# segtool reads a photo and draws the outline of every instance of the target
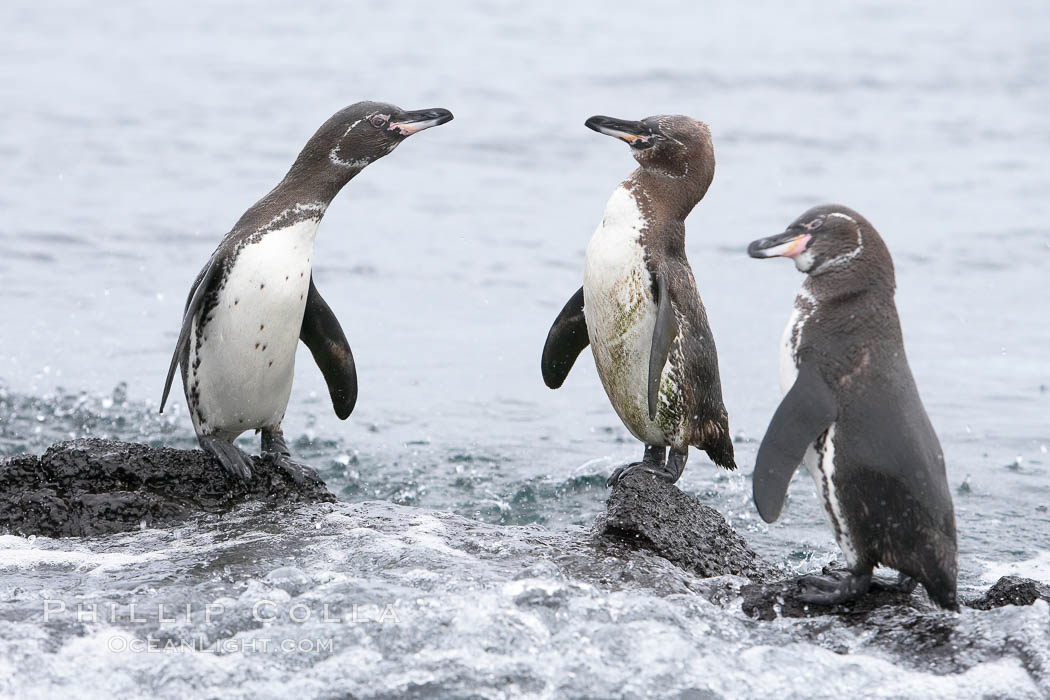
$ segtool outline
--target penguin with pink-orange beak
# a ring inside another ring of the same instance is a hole
[[[806,275],[781,343],[780,382],[784,395],[759,448],[753,478],[754,501],[763,520],[772,522],[779,518],[794,471],[803,462],[815,481],[829,523],[848,562],[849,571],[803,577],[799,596],[808,603],[830,605],[850,602],[864,595],[872,586],[909,590],[921,582],[932,600],[944,608],[956,609],[957,549],[954,514],[941,446],[924,408],[907,361],[895,301],[894,267],[888,249],[874,227],[857,212],[837,204],[814,207],[795,220],[784,233],[752,242],[747,250],[753,258],[788,257]],[[895,584],[872,579],[873,568],[879,564],[894,568],[901,576]]]

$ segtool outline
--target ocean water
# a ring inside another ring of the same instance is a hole
[[[1050,6],[1023,2],[917,7],[912,3],[758,3],[739,6],[691,3],[368,5],[334,2],[169,5],[9,2],[0,7],[6,37],[0,48],[0,455],[41,451],[56,440],[91,434],[189,448],[196,444],[180,390],[164,416],[156,412],[188,287],[218,242],[245,209],[277,182],[314,129],[335,110],[362,98],[453,110],[455,121],[412,138],[352,181],[327,212],[317,238],[315,281],[343,323],[357,360],[361,398],[346,423],[333,416],[322,378],[303,347],[284,429],[297,456],[317,467],[343,502],[381,501],[455,514],[491,526],[536,526],[560,534],[589,525],[604,506],[606,474],[642,452],[610,407],[586,352],[559,391],[545,389],[538,359],[549,324],[582,280],[583,250],[609,195],[634,166],[626,146],[582,127],[592,113],[635,119],[658,113],[686,113],[710,124],[718,163],[713,186],[687,221],[687,249],[716,339],[739,472],[725,473],[695,451],[679,485],[723,513],[760,553],[788,569],[812,570],[838,556],[808,477],[797,477],[781,520],[764,525],[749,499],[756,447],[778,402],[776,349],[801,277],[788,262],[749,260],[747,242],[777,232],[813,204],[837,200],[861,212],[879,229],[894,257],[908,359],[945,452],[958,521],[961,591],[975,591],[1007,571],[1050,581],[1050,138]],[[0,594],[46,582],[51,565],[62,569],[66,597],[105,583],[79,563],[49,564],[55,551],[131,557],[136,568],[162,535],[147,533],[79,542],[3,539]],[[104,669],[109,660],[95,639],[133,626],[52,632],[35,617],[0,605],[14,638]],[[708,611],[687,614],[724,630],[713,665],[746,677],[758,666],[786,671],[794,662],[770,649],[747,657],[743,622]],[[694,632],[653,594],[633,593],[629,604],[659,608],[639,632],[695,650]],[[954,678],[932,671],[895,687],[958,695],[1001,692],[977,670]],[[27,696],[75,676],[53,657],[40,667],[40,686],[22,670],[5,690]],[[414,595],[469,605],[464,581],[414,586]],[[857,688],[901,670],[893,657],[858,660]],[[445,647],[436,617],[413,647],[436,664]],[[146,693],[164,674],[136,661],[127,687]],[[528,684],[523,694],[587,694],[586,676],[576,685]],[[498,688],[499,668],[468,670],[462,687]],[[253,662],[258,688],[283,687],[278,668]],[[182,586],[179,594],[204,599],[208,588],[163,576],[149,586]],[[307,569],[314,578],[346,563],[327,550]],[[189,538],[220,539],[221,525],[203,521]],[[192,670],[218,688],[229,678],[205,664]],[[800,654],[821,668],[828,651],[800,643]],[[366,566],[358,574],[366,591],[378,587],[383,575]],[[377,665],[389,665],[399,645],[371,648]],[[236,575],[261,581],[272,568],[261,561]],[[201,687],[175,670],[170,693]],[[772,677],[741,693],[787,690]],[[616,665],[608,654],[594,653],[594,674]],[[498,577],[479,575],[478,590],[488,596]],[[190,570],[203,565],[204,554],[181,552]],[[113,690],[101,675],[94,688],[103,696]],[[518,666],[545,663],[522,651]],[[502,628],[484,626],[495,647]],[[570,612],[564,635],[583,619]],[[590,604],[612,604],[596,592]]]

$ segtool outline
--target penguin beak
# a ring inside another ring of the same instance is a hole
[[[782,257],[795,258],[806,250],[808,243],[813,235],[807,232],[787,231],[781,234],[753,241],[748,247],[748,254],[753,258],[761,258]]]
[[[643,150],[652,147],[656,142],[664,140],[665,137],[639,121],[632,121],[622,120],[600,115],[596,115],[586,120],[585,126],[599,133],[617,138],[627,143],[634,149]]]
[[[402,112],[396,115],[391,120],[387,127],[387,131],[394,131],[399,134],[406,137],[426,129],[446,123],[454,118],[450,110],[439,108],[430,109]]]

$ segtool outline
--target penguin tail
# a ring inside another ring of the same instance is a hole
[[[883,561],[922,584],[929,598],[941,608],[956,611],[960,610],[957,595],[957,553],[954,529],[954,517],[948,524],[950,532],[942,532],[926,530],[922,533],[927,540],[923,546],[909,555],[897,565],[889,562],[883,556]]]
[[[697,431],[700,437],[697,446],[704,450],[715,464],[728,470],[736,470],[733,442],[729,434],[727,415],[723,412],[719,420],[709,419],[702,422]]]
[[[735,458],[733,445],[731,440],[727,437],[714,443],[709,443],[704,446],[705,451],[713,462],[717,465],[728,470],[736,470]]]
[[[736,460],[733,453],[733,440],[729,433],[729,417],[725,407],[721,406],[721,410],[715,413],[715,417],[700,420],[693,429],[693,440],[690,444],[708,453],[708,457],[721,468],[732,471],[736,469]]]
[[[952,582],[950,586],[942,586],[932,585],[924,582],[924,587],[930,599],[942,608],[957,612],[959,611],[959,605],[957,599],[955,582]]]
[[[950,553],[950,561],[929,561],[933,566],[926,566],[918,579],[922,584],[931,600],[944,609],[958,611],[956,567],[954,546]]]

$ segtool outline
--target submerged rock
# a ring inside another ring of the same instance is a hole
[[[268,457],[253,457],[253,477],[247,484],[230,476],[213,458],[198,450],[186,451],[99,439],[81,439],[54,444],[41,456],[24,455],[0,460],[0,532],[57,537],[105,534],[173,523],[199,513],[223,513],[240,503],[254,499],[272,505],[335,501],[320,478],[297,484]]]

